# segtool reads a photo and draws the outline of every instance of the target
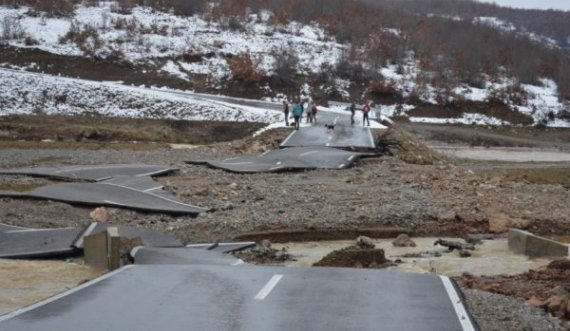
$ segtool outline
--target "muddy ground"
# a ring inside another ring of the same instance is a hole
[[[268,132],[257,138],[249,137],[256,126],[223,127],[222,131],[237,140],[213,143],[202,138],[212,135],[212,126],[196,127],[184,134],[183,139],[201,147],[185,149],[171,149],[167,143],[181,141],[167,135],[156,141],[151,139],[133,144],[131,136],[113,135],[112,141],[102,140],[96,136],[83,136],[77,141],[75,132],[66,139],[54,139],[59,129],[40,134],[29,128],[17,132],[35,132],[31,137],[19,136],[22,142],[6,136],[0,144],[0,167],[51,166],[79,164],[142,163],[173,165],[180,168],[180,173],[159,179],[168,190],[186,202],[211,208],[196,219],[159,214],[148,214],[113,208],[109,209],[111,223],[135,225],[156,229],[175,235],[188,243],[220,241],[262,232],[280,231],[286,237],[288,231],[338,233],[337,239],[353,239],[360,229],[401,228],[417,236],[464,236],[471,233],[505,232],[508,226],[523,228],[541,234],[570,234],[570,210],[568,184],[568,164],[515,164],[488,162],[466,162],[443,157],[425,147],[423,142],[467,143],[473,139],[473,130],[464,127],[453,131],[453,139],[433,137],[435,131],[446,137],[451,131],[445,127],[427,129],[406,124],[405,128],[417,136],[398,130],[380,132],[382,157],[359,160],[353,168],[341,171],[321,170],[289,173],[244,175],[228,173],[203,166],[185,164],[186,160],[216,159],[245,154],[256,154],[277,146],[288,134],[287,129]],[[22,226],[42,227],[78,226],[88,221],[91,208],[75,207],[55,202],[0,199],[0,222]],[[526,129],[529,133],[519,135],[542,148],[557,148],[570,140],[570,130],[549,131]],[[0,176],[0,189],[23,190],[47,184],[47,180],[10,176]],[[519,132],[489,129],[485,134],[491,145],[518,139]],[[535,176],[513,175],[512,171],[523,172],[528,168],[540,174]],[[489,327],[485,330],[522,330],[513,327],[507,328]],[[481,303],[481,295],[473,294],[474,302]],[[4,129],[10,123],[2,121]],[[120,125],[112,130],[119,131]]]

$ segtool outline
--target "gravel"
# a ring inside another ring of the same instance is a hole
[[[540,309],[527,306],[524,301],[506,296],[476,290],[466,289],[462,289],[466,299],[470,311],[480,327],[481,331],[569,331],[568,324],[564,325],[563,322]]]

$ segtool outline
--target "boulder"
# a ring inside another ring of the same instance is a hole
[[[359,236],[356,240],[356,246],[363,249],[370,249],[375,248],[375,246],[374,242],[371,238],[364,236]]]
[[[406,234],[401,234],[392,242],[393,246],[398,247],[415,247],[417,246],[415,242]]]
[[[105,223],[109,222],[109,214],[106,209],[107,208],[101,207],[94,209],[89,215],[92,220],[96,222]]]

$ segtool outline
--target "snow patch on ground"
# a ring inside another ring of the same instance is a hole
[[[412,122],[422,123],[443,124],[449,124],[482,125],[491,125],[495,126],[510,125],[510,123],[496,118],[480,114],[468,113],[464,113],[462,118],[444,118],[422,117],[411,117],[408,119]]]

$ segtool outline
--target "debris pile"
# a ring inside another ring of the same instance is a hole
[[[377,249],[371,239],[365,236],[361,236],[357,238],[355,245],[331,252],[322,259],[314,264],[312,266],[340,267],[359,268],[384,268],[395,265],[394,263],[385,257],[385,253],[383,249]]]
[[[271,242],[268,240],[264,240],[252,247],[252,248],[240,251],[234,253],[234,257],[235,256],[247,262],[260,263],[284,262],[290,258],[287,248],[277,249],[273,248]]]

